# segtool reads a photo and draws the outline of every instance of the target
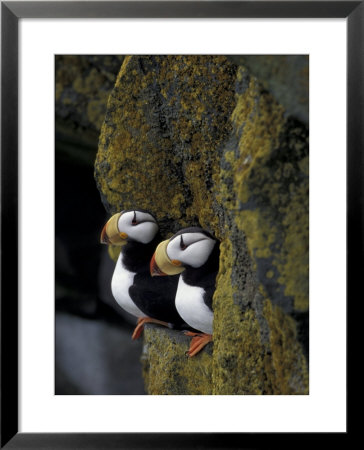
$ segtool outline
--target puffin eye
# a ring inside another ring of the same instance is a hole
[[[132,221],[132,225],[137,225],[138,223],[136,217],[136,213],[134,210],[134,216]]]
[[[185,250],[187,247],[188,246],[184,243],[182,235],[181,234],[180,245],[181,250]]]

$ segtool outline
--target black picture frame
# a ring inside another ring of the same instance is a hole
[[[20,18],[227,18],[347,18],[347,220],[347,301],[356,292],[358,281],[362,278],[363,224],[363,174],[364,122],[364,8],[363,1],[214,1],[173,2],[143,1],[109,2],[105,1],[85,2],[70,1],[40,2],[6,2],[1,2],[1,448],[12,449],[105,449],[172,448],[176,449],[189,448],[197,449],[208,448],[256,448],[268,443],[279,435],[281,444],[288,444],[292,441],[298,442],[296,433],[284,435],[267,433],[99,433],[18,433],[18,306],[17,302],[18,290],[18,82],[18,22]],[[301,446],[310,436],[310,432],[299,437]],[[335,439],[348,438],[348,433],[339,433]],[[316,434],[314,443],[319,445],[321,438]]]

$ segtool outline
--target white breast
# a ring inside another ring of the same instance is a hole
[[[111,286],[113,295],[118,304],[125,310],[129,313],[137,317],[144,317],[146,316],[134,303],[130,297],[129,292],[129,288],[133,283],[136,273],[128,271],[125,267],[122,261],[122,252],[121,252],[117,261],[112,280]]]
[[[185,322],[194,328],[208,334],[212,334],[213,313],[204,302],[203,298],[204,290],[200,287],[190,286],[184,282],[182,276],[180,276],[177,290],[175,304],[176,302],[176,309]]]

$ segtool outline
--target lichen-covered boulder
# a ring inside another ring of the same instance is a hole
[[[218,229],[218,218],[214,212],[215,187],[218,183],[220,159],[224,143],[232,130],[229,118],[234,106],[234,92],[231,88],[236,76],[236,67],[223,57],[198,56],[190,57],[157,57],[126,57],[108,103],[108,109],[102,129],[95,169],[97,183],[106,209],[111,212],[140,205],[154,213],[158,218],[163,231],[173,233],[190,224],[200,224],[213,232]]]
[[[191,360],[185,360],[188,339],[174,331],[149,327],[145,333],[146,350],[143,356],[144,371],[147,391],[152,394],[308,394],[308,131],[305,123],[292,116],[270,91],[244,65],[223,56],[134,56],[125,58],[109,100],[95,164],[95,176],[103,203],[110,213],[135,206],[149,209],[158,219],[165,237],[188,225],[199,225],[213,233],[221,242],[220,266],[213,303],[214,311],[214,344]]]

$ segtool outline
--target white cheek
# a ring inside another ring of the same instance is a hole
[[[168,245],[166,250],[167,254],[168,257],[172,260],[179,260],[183,262],[185,262],[181,259],[183,258],[183,253],[181,249],[180,248],[180,243],[178,239],[173,239]]]
[[[119,232],[123,232],[127,233],[127,229],[131,223],[133,218],[133,213],[129,212],[128,212],[121,215],[118,221],[118,226]]]
[[[159,229],[158,225],[154,222],[149,221],[140,223],[136,225],[132,225],[132,221],[134,217],[134,212],[129,211],[121,215],[118,222],[118,228],[120,232],[124,232],[131,238],[135,240],[144,244],[151,242],[155,236]],[[145,213],[137,212],[137,220],[150,220],[151,216]]]
[[[216,242],[209,239],[207,240],[200,241],[190,246],[185,250],[185,254],[183,257],[184,262],[189,265],[195,268],[200,267],[207,261]]]
[[[171,241],[167,248],[167,255],[171,260],[175,259],[180,261],[184,264],[190,265],[190,266],[195,268],[200,267],[205,263],[210,255],[216,242],[210,239],[206,239],[197,242],[190,245],[184,250],[180,250],[180,243],[177,239]]]
[[[150,222],[146,222],[133,226],[129,226],[127,232],[128,236],[135,240],[144,244],[151,242],[155,236],[158,230],[157,224]]]

